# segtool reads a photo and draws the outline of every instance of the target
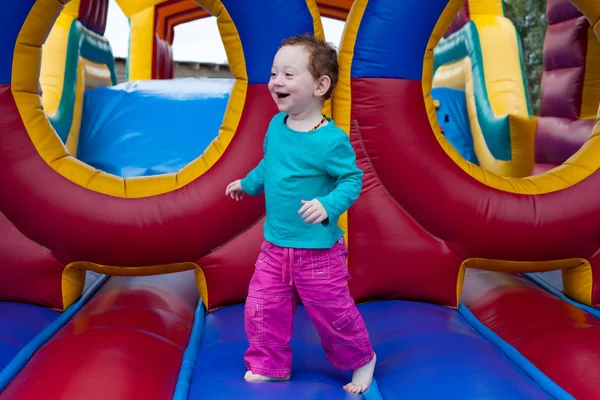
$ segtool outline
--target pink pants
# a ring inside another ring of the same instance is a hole
[[[328,359],[334,366],[342,370],[353,370],[368,363],[374,355],[364,322],[350,295],[347,282],[350,278],[346,263],[347,250],[342,237],[331,249],[301,249],[283,248],[266,241],[262,245],[250,285],[245,307],[245,327],[249,342],[245,357],[247,369],[257,374],[273,377],[284,377],[291,374],[292,354],[290,343],[294,314],[301,298],[303,304],[319,335]]]

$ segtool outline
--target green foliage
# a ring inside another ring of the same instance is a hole
[[[525,66],[526,79],[533,113],[537,115],[539,108],[541,79],[543,70],[543,57],[542,55],[544,39],[547,27],[546,13],[546,0],[504,0],[505,16],[512,21],[516,28],[520,36],[523,50],[523,59]]]

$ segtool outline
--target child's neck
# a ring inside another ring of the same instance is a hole
[[[291,129],[299,131],[309,131],[315,128],[322,121],[323,117],[322,110],[322,106],[319,108],[315,108],[301,113],[293,114],[288,114],[288,118],[286,120],[286,125]],[[320,125],[323,126],[327,124],[327,120]]]

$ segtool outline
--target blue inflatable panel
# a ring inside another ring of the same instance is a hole
[[[480,336],[456,310],[430,304],[398,301],[380,301],[359,306],[368,328],[378,359],[375,375],[383,399],[463,398],[508,399],[546,399],[551,397],[541,389],[497,348]],[[248,345],[244,329],[244,305],[237,305],[218,310],[206,316],[204,333],[202,337],[196,366],[192,378],[188,398],[217,399],[353,399],[361,397],[344,392],[342,386],[351,378],[351,373],[338,371],[327,361],[318,336],[303,307],[300,307],[295,317],[292,345],[294,353],[292,379],[287,382],[267,383],[247,383],[242,379],[245,372],[243,355]]]
[[[19,351],[35,338],[42,330],[58,318],[60,314],[46,308],[29,304],[8,302],[0,302],[0,372],[12,361]]]
[[[23,0],[16,2],[11,2],[9,6],[4,6],[3,12],[0,15],[0,36],[2,39],[0,42],[0,84],[10,84],[12,80],[12,68],[15,44],[19,33],[32,7],[35,3],[35,0]]]
[[[448,4],[448,0],[390,0],[386,1],[369,1],[362,17],[357,35],[351,67],[351,78],[392,78],[418,80],[423,79],[423,60],[429,39],[441,13]]]
[[[410,399],[433,398],[456,399],[549,399],[553,398],[533,381],[498,348],[494,346],[473,329],[457,311],[449,308],[424,303],[392,301],[368,304],[361,308],[378,357],[378,363],[375,376],[384,399]]]
[[[432,97],[440,102],[440,106],[436,111],[438,121],[443,130],[445,136],[453,146],[466,160],[478,165],[479,163],[475,152],[466,102],[465,92],[460,90],[440,87],[432,89]]]
[[[301,35],[307,33],[314,33],[313,18],[305,1],[273,0],[266,2],[259,3],[255,6],[249,6],[248,0],[222,0],[223,5],[233,20],[242,45],[245,64],[249,84],[267,84],[270,79],[270,73],[274,57],[284,39],[296,35]],[[265,7],[269,8],[271,12],[265,12]]]
[[[77,158],[96,168],[122,177],[143,176],[176,172],[201,155],[209,144],[218,134],[234,79],[207,79],[185,78],[184,79],[129,82],[112,87],[86,91]]]

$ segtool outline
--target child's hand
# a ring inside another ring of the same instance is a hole
[[[227,188],[226,189],[226,196],[228,195],[233,199],[237,201],[241,200],[244,197],[245,193],[242,188],[240,180],[236,180],[228,184]]]
[[[318,224],[327,219],[328,215],[323,205],[316,199],[308,201],[303,200],[300,202],[304,205],[299,209],[298,214],[302,214],[303,213],[302,217],[305,223],[309,222],[313,224]]]

